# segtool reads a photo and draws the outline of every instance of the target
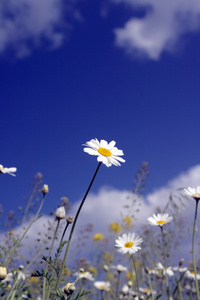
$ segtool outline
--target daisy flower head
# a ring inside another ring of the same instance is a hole
[[[102,290],[109,291],[110,289],[110,285],[111,287],[110,282],[106,281],[96,281],[95,280],[94,285],[97,289]]]
[[[149,217],[148,220],[149,224],[154,226],[158,226],[162,227],[163,225],[172,221],[173,219],[173,217],[168,215],[167,213],[165,214],[156,214],[158,215],[153,214],[153,217]]]
[[[190,187],[183,189],[183,192],[188,195],[192,197],[196,200],[199,200],[200,198],[200,186],[197,186],[197,188],[192,188]]]
[[[17,176],[14,174],[12,173],[17,171],[17,168],[15,167],[8,168],[6,167],[2,167],[4,166],[0,164],[0,173],[5,173],[3,174],[7,173],[13,176]]]
[[[157,268],[155,268],[162,271],[164,275],[167,274],[169,276],[174,276],[174,271],[173,273],[172,267],[163,268],[165,267],[159,262],[158,264],[157,262]]]
[[[92,281],[94,281],[94,277],[93,277],[92,273],[91,273],[87,271],[78,271],[80,272],[76,272],[74,275],[78,277],[78,279],[86,279]]]
[[[139,250],[141,250],[140,244],[143,242],[142,238],[136,237],[135,238],[135,233],[129,233],[127,234],[123,234],[122,236],[115,240],[116,244],[116,245],[114,246],[119,248],[118,251],[119,253],[126,254],[127,252],[130,254],[132,254],[138,251]]]
[[[126,161],[122,158],[120,156],[124,155],[123,151],[118,149],[119,148],[115,147],[116,142],[115,141],[111,141],[109,144],[107,141],[103,140],[98,141],[98,139],[92,139],[89,141],[85,143],[84,146],[88,146],[82,150],[91,155],[99,156],[97,158],[98,163],[99,162],[101,162],[104,164],[108,167],[112,166],[113,165],[118,166],[122,165],[118,162],[124,162]]]

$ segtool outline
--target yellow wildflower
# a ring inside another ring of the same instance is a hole
[[[122,229],[120,225],[116,222],[112,223],[111,223],[109,228],[111,232],[115,232],[113,233],[118,234],[120,233]]]
[[[104,233],[96,233],[95,235],[94,233],[93,240],[94,241],[100,241],[105,239],[104,235],[102,234]]]
[[[123,220],[125,224],[129,229],[132,228],[133,224],[132,218],[129,216],[125,216],[123,219]]]

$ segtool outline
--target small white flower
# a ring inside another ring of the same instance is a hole
[[[166,272],[168,276],[174,276],[174,271],[173,273],[172,267],[163,268],[165,267],[159,262],[157,265],[157,268],[155,269],[162,270],[164,276],[165,274]]]
[[[197,188],[192,188],[190,187],[183,189],[183,192],[188,195],[192,197],[196,200],[199,200],[200,198],[200,186],[197,186]]]
[[[17,176],[14,174],[12,173],[17,171],[17,168],[14,167],[8,168],[2,166],[4,165],[0,165],[0,173],[5,173],[3,174],[7,173],[13,176]]]
[[[82,279],[80,278],[85,279],[92,281],[94,281],[94,277],[93,277],[92,273],[91,273],[87,271],[86,272],[84,271],[82,272],[78,272],[73,275],[78,276],[78,279]]]
[[[153,214],[153,217],[149,217],[148,220],[150,225],[158,226],[162,227],[163,225],[172,221],[173,219],[173,217],[172,217],[167,214],[156,214],[158,215]]]
[[[96,281],[95,280],[94,285],[97,289],[108,291],[110,290],[110,282],[100,281]]]
[[[185,274],[185,277],[192,280],[195,280],[195,273],[192,271],[187,270]],[[200,274],[197,274],[197,280],[200,280]]]
[[[180,272],[181,273],[185,272],[189,269],[187,267],[183,267],[179,266],[177,267],[173,267],[173,270],[176,271]]]
[[[64,206],[62,206],[58,208],[57,209],[55,213],[57,219],[64,219],[65,217],[65,210]]]
[[[117,266],[113,266],[115,265],[111,266],[111,268],[116,269],[117,272],[123,272],[121,271],[127,272],[128,271],[127,267],[121,266],[123,265],[118,264]]]
[[[99,143],[98,139],[93,139],[85,143],[84,146],[88,146],[82,150],[85,150],[83,151],[91,155],[99,156],[97,158],[98,163],[99,162],[101,162],[104,164],[108,167],[112,166],[110,165],[120,166],[119,160],[120,162],[124,162],[126,161],[122,158],[120,156],[124,155],[123,151],[118,149],[119,148],[115,147],[116,142],[115,141],[111,141],[109,144],[107,141],[103,140],[102,139]]]
[[[123,234],[122,237],[117,237],[119,238],[115,240],[116,244],[115,246],[119,248],[118,251],[120,253],[124,254],[128,252],[130,254],[132,254],[138,251],[139,250],[141,250],[141,247],[139,246],[142,242],[143,241],[142,238],[136,237],[135,238],[135,233],[128,233],[128,236],[127,234]]]

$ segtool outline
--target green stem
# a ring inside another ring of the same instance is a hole
[[[196,228],[197,212],[199,199],[196,199],[195,215],[194,220],[193,230],[192,243],[192,248],[193,264],[195,276],[196,294],[197,292],[197,300],[200,300],[199,294],[199,290],[197,276],[196,264],[195,259],[194,246],[195,234]]]
[[[34,218],[31,222],[27,228],[24,232],[20,239],[18,239],[11,253],[9,254],[4,263],[3,266],[7,267],[10,260],[16,249],[20,244],[22,240],[25,236],[32,225],[38,218],[38,217],[43,205],[45,196],[47,194],[43,193],[43,197],[39,208]]]
[[[57,291],[62,275],[66,260],[69,248],[72,238],[76,223],[82,207],[90,190],[93,183],[100,167],[101,165],[101,161],[98,165],[96,170],[91,181],[85,194],[82,200],[77,212],[73,224],[72,222],[72,227],[70,233],[67,245],[63,260],[59,274],[56,284],[55,289],[55,291]],[[53,298],[53,300],[55,299],[55,295]]]
[[[57,224],[54,234],[52,241],[52,242],[49,253],[48,257],[48,261],[51,256],[51,252],[52,254],[53,247],[55,240],[58,229],[60,223],[60,219],[57,219],[58,223],[57,221]],[[49,285],[48,288],[47,297],[45,298],[46,281],[46,277],[44,277],[43,286],[43,299],[49,299]],[[46,263],[45,270],[45,274],[47,273],[48,267],[48,263]]]
[[[148,273],[147,275],[147,279],[149,288],[151,292],[151,299],[154,300],[155,299],[154,296],[153,289],[152,288],[151,281]]]
[[[140,295],[139,284],[138,275],[136,267],[135,260],[133,254],[131,256],[133,263],[135,274],[136,278],[137,290],[138,295],[138,299],[140,299]]]
[[[116,289],[116,294],[115,299],[118,300],[118,294],[119,288],[120,278],[121,272],[118,271],[117,278],[118,276],[117,280]]]
[[[167,269],[166,254],[165,243],[164,236],[163,227],[161,226],[160,225],[162,238],[163,247],[164,263],[164,270],[166,282],[166,291],[168,300],[170,300],[170,293],[168,279],[167,273]]]

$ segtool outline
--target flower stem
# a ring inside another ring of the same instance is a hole
[[[121,272],[118,271],[117,278],[116,291],[116,292],[115,296],[116,294],[115,299],[118,300],[118,296],[119,288],[120,278]]]
[[[137,290],[138,295],[138,299],[140,299],[140,295],[139,284],[138,275],[136,267],[135,260],[133,254],[131,256],[133,263],[135,274],[136,278]]]
[[[101,161],[98,165],[96,170],[91,181],[85,194],[82,200],[75,217],[74,219],[74,223],[73,221],[72,226],[69,237],[67,244],[67,245],[63,260],[59,274],[56,284],[55,289],[55,291],[57,291],[62,275],[66,260],[69,248],[72,238],[76,223],[82,207],[91,188],[96,176],[101,165]],[[53,298],[53,300],[55,299],[55,295]]]
[[[170,293],[168,280],[167,271],[166,255],[165,243],[164,236],[163,227],[161,226],[160,225],[162,238],[163,247],[164,263],[164,270],[166,282],[166,291],[168,300],[170,300]]]
[[[48,257],[48,261],[50,259],[53,248],[53,247],[55,240],[57,232],[59,227],[60,221],[60,219],[57,219],[57,224],[54,234],[52,241],[52,242],[49,253]],[[43,299],[49,299],[49,285],[48,288],[47,297],[45,298],[46,281],[46,277],[44,277],[43,284]],[[47,273],[48,267],[48,262],[46,262],[45,270],[45,274]]]
[[[196,199],[195,215],[194,218],[193,232],[192,241],[192,248],[193,264],[195,276],[196,294],[197,292],[197,300],[200,300],[199,294],[199,290],[197,276],[196,264],[195,259],[194,247],[195,233],[196,228],[197,212],[199,199]]]
[[[43,193],[43,197],[39,208],[35,216],[27,228],[24,232],[20,239],[18,239],[10,254],[8,255],[3,265],[3,266],[7,267],[10,260],[16,249],[20,244],[22,240],[25,236],[28,231],[32,225],[38,218],[38,217],[43,205],[45,196],[47,194]]]

